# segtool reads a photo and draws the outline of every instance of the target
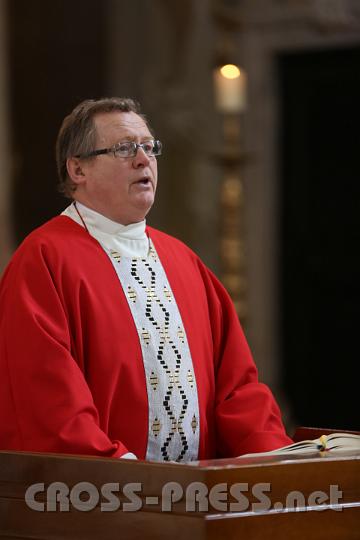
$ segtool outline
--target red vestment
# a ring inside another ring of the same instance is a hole
[[[0,363],[1,376],[0,409],[0,449],[52,452],[118,457],[131,451],[140,458],[145,458],[148,432],[148,399],[139,337],[125,296],[111,262],[99,243],[80,226],[67,217],[60,215],[30,234],[16,252],[3,277],[0,292]],[[187,335],[195,372],[200,408],[200,436],[199,459],[236,456],[245,453],[271,450],[293,442],[285,434],[278,407],[268,387],[258,382],[256,369],[231,301],[225,289],[194,253],[180,241],[149,227],[147,231],[153,242],[166,273],[177,303]]]

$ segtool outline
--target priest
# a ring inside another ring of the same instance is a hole
[[[64,453],[177,462],[232,456],[275,449],[292,442],[285,433],[279,409],[268,387],[258,381],[257,371],[230,298],[216,277],[188,247],[178,240],[146,225],[145,218],[154,202],[157,183],[157,157],[161,155],[162,147],[133,99],[106,98],[81,102],[65,119],[59,132],[56,149],[60,189],[72,202],[62,213],[31,233],[17,250],[3,276],[0,291],[0,375],[2,382],[0,397],[0,449]]]

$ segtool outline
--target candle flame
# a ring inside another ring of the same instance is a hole
[[[226,64],[220,68],[220,72],[223,77],[227,79],[235,79],[239,77],[240,77],[240,70],[236,65],[232,64]]]

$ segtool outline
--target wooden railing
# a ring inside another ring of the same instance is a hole
[[[189,540],[215,539],[278,540],[360,540],[360,452],[345,453],[340,455],[314,453],[308,457],[286,458],[280,457],[247,458],[207,461],[183,465],[62,455],[13,452],[0,452],[0,539],[80,540],[141,539],[167,540],[171,538]],[[295,502],[294,492],[299,493]]]

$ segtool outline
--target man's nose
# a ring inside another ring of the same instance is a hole
[[[148,166],[150,162],[150,158],[149,157],[145,152],[142,147],[137,147],[137,152],[133,159],[133,165],[135,168]]]

